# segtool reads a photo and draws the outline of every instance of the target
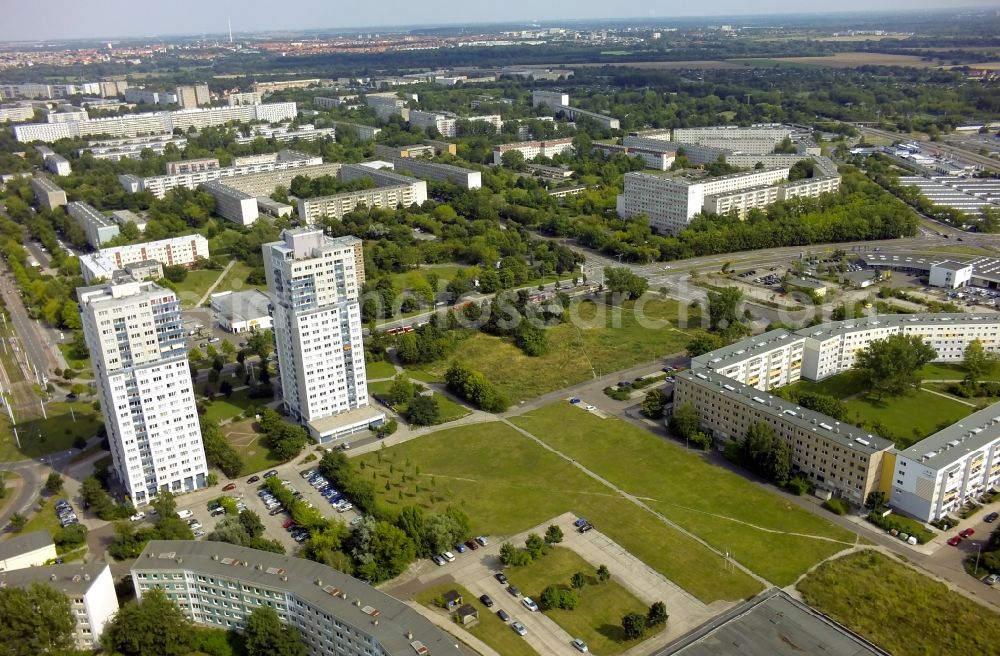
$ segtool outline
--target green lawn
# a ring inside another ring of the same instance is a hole
[[[5,426],[0,441],[0,461],[10,461],[38,457],[46,454],[71,448],[74,440],[77,436],[92,437],[103,423],[100,413],[95,411],[91,403],[77,401],[46,403],[45,408],[48,419],[39,418],[18,422],[17,429],[21,447],[18,449],[13,435]]]
[[[368,380],[374,379],[391,378],[397,374],[395,368],[389,361],[379,361],[375,362],[366,362],[366,370]]]
[[[172,283],[176,288],[178,297],[179,297],[184,308],[189,308],[194,306],[199,302],[201,298],[220,276],[223,271],[217,270],[192,270],[187,273],[185,280],[179,283]]]
[[[217,394],[211,402],[205,402],[206,418],[216,423],[231,419],[242,415],[246,409],[252,406],[261,407],[268,403],[273,399],[249,399],[249,389],[244,389],[233,392],[229,399]]]
[[[402,444],[352,459],[362,468],[362,475],[372,476],[381,501],[393,507],[413,503],[429,511],[439,511],[454,503],[470,516],[472,533],[499,537],[517,534],[567,511],[590,518],[598,528],[642,560],[706,603],[719,599],[738,600],[758,592],[762,586],[739,570],[726,572],[723,559],[593,479],[503,423],[493,422],[469,427],[442,430]]]
[[[875,552],[863,552],[825,563],[796,585],[808,604],[827,614],[897,656],[928,656],[942,654],[979,654],[996,653],[1000,640],[1000,616],[983,605],[972,601],[909,567]]]
[[[216,288],[215,293],[230,291],[246,291],[252,289],[259,289],[266,290],[266,285],[254,285],[247,283],[247,277],[250,273],[252,269],[246,263],[238,261],[227,274]],[[216,274],[221,273],[217,271]]]
[[[853,534],[789,502],[777,494],[725,469],[706,462],[702,455],[661,439],[617,418],[604,419],[568,403],[556,403],[515,418],[511,421],[616,485],[641,499],[653,509],[720,549],[732,553],[735,559],[778,586],[790,584],[810,566],[855,543]]]
[[[467,273],[470,280],[475,277],[477,268],[457,265],[444,265],[440,266],[430,266],[390,275],[395,289],[404,290],[412,289],[419,285],[429,284],[428,275],[437,275],[440,281],[439,286],[443,288],[449,281],[455,277],[458,271],[463,270]]]
[[[0,475],[2,475],[2,480],[0,480],[0,485],[5,488],[6,494],[0,500],[0,512],[4,511],[7,505],[13,501],[15,497],[13,485],[15,481],[20,480],[21,476],[17,472],[7,471],[0,471]]]
[[[263,446],[260,442],[262,435],[255,430],[255,420],[249,419],[225,425],[221,429],[224,436],[238,451],[243,463],[240,476],[262,471],[269,469],[286,461],[271,457],[269,449]]]
[[[692,333],[675,328],[680,308],[678,303],[646,297],[642,303],[629,302],[618,308],[587,301],[572,303],[570,312],[577,320],[547,329],[549,352],[539,357],[529,357],[508,340],[478,332],[461,342],[455,352],[442,361],[407,370],[414,379],[440,382],[451,361],[457,360],[484,374],[513,404],[602,375],[673,353],[684,350]]]
[[[439,409],[439,424],[455,420],[470,414],[470,411],[464,406],[439,393],[435,393],[434,397],[437,401]],[[369,394],[386,398],[392,386],[393,381],[386,380],[372,383],[368,383]],[[398,407],[394,407],[395,411],[402,415],[405,415],[407,408],[406,404]]]
[[[462,628],[504,656],[537,656],[537,652],[530,647],[527,641],[512,630],[509,623],[505,623],[496,616],[495,611],[487,608],[468,589],[453,583],[447,583],[431,587],[416,596],[415,601],[430,608],[439,609],[435,600],[448,591],[454,590],[461,594],[464,602],[472,605],[479,611],[479,621],[471,625]]]
[[[572,636],[583,639],[587,644],[591,653],[599,655],[611,655],[620,653],[640,642],[627,640],[620,626],[621,619],[625,614],[633,612],[645,615],[649,608],[613,579],[601,583],[596,576],[596,568],[570,549],[555,547],[541,558],[523,567],[506,569],[509,579],[520,588],[523,594],[531,597],[537,602],[547,585],[556,584],[570,589],[570,580],[574,573],[582,572],[589,583],[578,592],[580,603],[574,610],[551,609],[544,613]],[[645,637],[651,637],[655,633],[649,632]]]
[[[60,343],[58,347],[65,358],[70,368],[80,372],[81,377],[88,377],[92,376],[92,363],[89,357],[82,359],[75,359],[70,356],[71,348],[71,344],[67,343]],[[20,374],[20,369],[18,366],[17,370]],[[23,374],[19,378],[23,380]]]
[[[47,530],[53,537],[60,528],[59,520],[51,503],[47,503],[30,517],[28,522],[23,529],[21,533],[28,533],[43,530]],[[35,508],[39,508],[36,504]]]
[[[966,372],[962,364],[942,363],[932,363],[924,366],[920,371],[919,375],[922,380],[952,380],[959,381],[965,378]]]

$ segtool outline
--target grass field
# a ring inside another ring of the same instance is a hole
[[[21,534],[42,530],[46,530],[53,536],[60,528],[59,520],[50,502],[45,504],[36,512],[30,516],[28,522],[22,530]],[[10,537],[17,534],[12,534],[8,533],[7,536]],[[39,508],[36,504],[35,508]]]
[[[461,270],[465,271],[472,278],[477,270],[475,267],[471,267],[456,265],[444,265],[440,266],[430,266],[390,275],[394,286],[400,290],[412,289],[418,286],[429,283],[428,275],[437,275],[440,281],[438,286],[442,288]]]
[[[996,653],[1000,640],[1000,616],[981,605],[957,593],[949,591],[946,586],[878,553],[862,552],[823,564],[797,585],[806,602],[868,638],[896,656],[927,656],[941,654],[979,654]]]
[[[976,408],[950,398],[946,398],[923,389],[899,397],[887,397],[882,400],[865,394],[866,385],[857,371],[848,371],[818,382],[802,381],[795,384],[797,389],[804,389],[830,395],[844,401],[853,423],[867,420],[881,422],[889,433],[883,437],[892,438],[899,448],[904,448],[974,412]],[[965,374],[959,365],[929,364],[922,371],[923,376],[935,379],[960,379]]]
[[[17,423],[17,430],[21,446],[19,450],[13,436],[6,428],[0,441],[0,461],[11,461],[37,457],[71,448],[74,440],[78,436],[89,438],[95,435],[103,420],[99,412],[95,411],[90,403],[77,401],[48,403],[45,407],[48,419],[39,418]]]
[[[723,559],[593,479],[503,423],[491,422],[468,428],[445,429],[402,444],[352,459],[362,467],[362,476],[371,476],[382,501],[392,506],[414,503],[429,511],[440,511],[453,503],[469,515],[472,533],[502,537],[519,533],[567,511],[588,517],[599,529],[643,561],[706,603],[720,599],[739,600],[762,589],[753,578],[739,571],[726,572]]]
[[[184,281],[177,283],[173,283],[177,290],[177,294],[181,301],[182,307],[187,308],[194,307],[205,293],[219,277],[223,271],[217,270],[190,270]]]
[[[504,656],[537,656],[537,652],[530,647],[525,639],[519,636],[511,629],[509,624],[504,622],[497,617],[494,611],[485,607],[476,596],[463,587],[454,583],[437,585],[427,589],[415,598],[418,603],[434,609],[439,609],[434,600],[452,589],[462,595],[463,601],[475,607],[479,613],[479,621],[471,625],[462,628],[491,647]],[[498,603],[498,607],[503,605]]]
[[[238,451],[244,463],[239,476],[244,476],[248,474],[265,470],[284,462],[271,456],[269,449],[265,448],[259,441],[263,435],[255,430],[255,422],[253,418],[225,425],[221,429],[222,433],[226,438]]]
[[[785,500],[777,494],[748,481],[743,477],[706,462],[702,455],[658,438],[617,418],[603,419],[568,403],[556,403],[510,420],[624,490],[640,498],[653,509],[721,550],[731,552],[735,559],[780,587],[792,583],[810,566],[855,543],[853,534]]]
[[[470,414],[470,411],[464,406],[439,393],[435,393],[434,397],[437,401],[439,409],[439,424],[450,422]],[[383,398],[387,396],[393,382],[387,380],[368,384],[369,395],[377,395]],[[392,408],[401,415],[406,415],[407,405]]]
[[[247,277],[251,271],[251,267],[245,263],[238,261],[225,276],[215,290],[216,293],[227,291],[246,291],[252,289],[266,289],[266,285],[254,285],[247,283]]]
[[[395,368],[390,362],[384,361],[378,361],[376,362],[366,362],[366,374],[368,379],[393,378],[396,374]]]
[[[528,399],[602,375],[684,350],[693,332],[676,328],[680,307],[676,301],[665,301],[646,296],[643,303],[627,302],[619,309],[585,300],[571,306],[572,321],[547,329],[549,352],[539,357],[529,357],[507,340],[478,332],[462,342],[449,358],[411,371],[412,377],[420,380],[440,382],[451,361],[457,360],[482,373],[513,403]],[[688,320],[697,323],[696,315]]]
[[[21,476],[17,472],[7,471],[1,471],[0,475],[2,475],[2,479],[0,483],[6,490],[6,495],[0,499],[0,514],[4,511],[7,505],[15,500],[14,486],[15,482],[21,480]]]
[[[209,420],[217,423],[241,416],[251,406],[260,407],[266,405],[272,399],[251,399],[248,395],[249,390],[244,389],[233,392],[228,400],[218,393],[211,402],[205,402],[206,416]]]
[[[577,572],[583,573],[589,584],[577,591],[580,601],[574,610],[551,609],[544,613],[572,636],[583,639],[587,644],[591,653],[599,655],[611,655],[620,653],[640,642],[627,640],[620,625],[621,619],[625,614],[633,612],[645,615],[649,609],[642,602],[613,579],[605,582],[599,582],[594,567],[570,549],[555,547],[540,559],[522,567],[506,569],[509,579],[520,588],[523,594],[532,597],[537,603],[543,590],[552,583],[570,589],[570,578]],[[656,632],[649,632],[643,639],[650,637]]]
[[[961,381],[966,375],[966,371],[963,365],[959,364],[943,363],[931,363],[923,367],[919,373],[920,378],[924,380],[948,380]],[[990,378],[996,372],[992,372],[985,378]]]
[[[920,68],[929,68],[935,66],[934,62],[924,61],[921,56],[867,52],[839,52],[829,56],[775,58],[763,61],[774,62],[784,65],[813,65],[837,68],[852,68],[862,66],[902,66]],[[754,62],[759,60],[737,60],[731,61],[749,61]],[[762,64],[770,66],[774,64]]]

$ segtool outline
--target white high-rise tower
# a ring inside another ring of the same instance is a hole
[[[205,487],[207,467],[187,356],[179,302],[174,293],[151,282],[127,281],[77,289],[84,332],[92,360],[103,415],[106,423],[115,470],[136,505],[147,503],[161,490],[181,493]]]
[[[264,244],[263,253],[268,287],[273,303],[273,323],[284,404],[291,417],[307,424],[314,438],[325,441],[348,435],[383,420],[384,414],[369,407],[359,297],[364,278],[364,267],[361,240],[351,236],[332,238],[325,236],[322,230],[298,229],[283,231],[281,241]]]

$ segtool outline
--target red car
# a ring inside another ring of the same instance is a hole
[[[472,550],[477,550],[480,546],[475,540],[471,539],[465,543],[468,548]]]
[[[288,519],[282,524],[282,528],[287,529],[285,530],[290,530],[295,524],[294,520],[290,519]]]
[[[947,543],[951,546],[957,546],[961,543],[962,539],[962,538],[958,536],[953,536],[955,537],[950,538]]]
[[[236,484],[234,483],[230,483],[222,488],[222,491],[231,491],[236,489]]]
[[[958,534],[962,538],[966,538],[966,539],[972,536],[975,532],[973,528],[968,528],[963,530]]]

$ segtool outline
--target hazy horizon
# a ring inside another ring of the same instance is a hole
[[[4,9],[5,21],[0,27],[0,41],[26,41],[147,37],[158,36],[196,36],[202,34],[224,34],[231,19],[233,34],[278,31],[363,29],[423,25],[446,26],[586,20],[663,19],[666,25],[673,18],[723,18],[730,16],[804,15],[799,0],[766,0],[756,5],[756,11],[748,12],[746,3],[739,0],[719,0],[698,4],[673,2],[627,1],[610,6],[605,2],[586,0],[540,3],[523,0],[509,0],[501,6],[478,7],[452,0],[433,0],[423,3],[385,1],[375,5],[338,7],[322,0],[299,0],[294,10],[286,10],[279,14],[274,3],[261,0],[225,0],[209,3],[180,0],[167,4],[145,5],[138,11],[137,3],[121,0],[87,3],[51,0],[42,11],[30,4],[14,3]],[[835,13],[951,9],[943,0],[841,0],[836,6],[815,14],[819,16]],[[1000,0],[962,0],[962,8],[979,9],[1000,8]]]

